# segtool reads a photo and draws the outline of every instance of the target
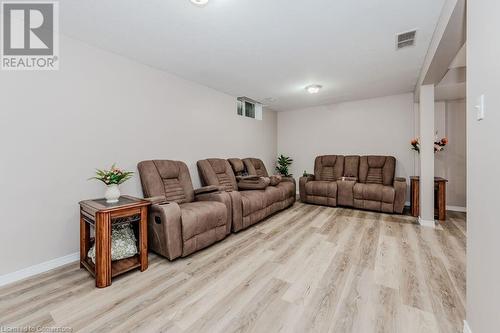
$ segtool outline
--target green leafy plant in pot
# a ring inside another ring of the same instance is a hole
[[[276,167],[276,171],[277,171],[283,176],[287,177],[291,177],[293,175],[289,173],[289,166],[293,163],[293,159],[289,157],[285,156],[281,154],[277,159]]]

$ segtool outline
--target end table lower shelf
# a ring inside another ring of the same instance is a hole
[[[117,260],[111,262],[111,276],[112,278],[129,271],[141,267],[140,255],[135,255],[135,256],[128,258]],[[88,258],[80,263],[85,268],[95,277],[95,264]],[[140,270],[143,271],[143,269]]]
[[[142,271],[146,270],[148,266],[147,225],[147,212],[150,202],[145,200],[128,196],[121,196],[118,203],[109,204],[103,199],[86,200],[80,202],[80,267],[87,269],[95,278],[96,282],[96,287],[103,288],[111,285],[112,278],[129,271],[138,268]],[[112,261],[111,258],[111,230],[114,223],[123,223],[129,220],[134,227],[138,242],[138,254],[128,258]],[[87,255],[91,246],[92,240],[95,245],[95,264]],[[90,228],[93,227],[95,236],[91,238]]]

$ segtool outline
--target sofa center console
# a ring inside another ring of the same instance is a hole
[[[339,206],[354,206],[353,193],[353,188],[357,181],[357,179],[352,177],[342,177],[337,181],[337,185],[338,195],[337,202]]]

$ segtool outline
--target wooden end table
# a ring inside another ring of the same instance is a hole
[[[447,179],[439,177],[434,177],[435,189],[435,196],[434,200],[435,212],[435,216],[440,220],[446,220],[446,184],[448,181]],[[419,216],[419,176],[410,176],[411,210],[412,216],[417,217]]]
[[[103,288],[111,285],[111,279],[116,276],[139,267],[142,272],[148,268],[147,223],[147,212],[150,202],[145,200],[129,196],[121,196],[117,203],[107,203],[105,199],[99,199],[87,200],[79,202],[80,208],[80,267],[85,268],[95,277],[96,287]],[[138,240],[138,254],[130,258],[113,261],[111,259],[111,229],[112,224],[124,224],[129,222],[133,227]],[[95,265],[87,255],[93,241],[95,245]],[[94,228],[94,238],[91,237],[90,227]]]

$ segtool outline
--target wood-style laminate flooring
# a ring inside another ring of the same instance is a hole
[[[189,257],[172,262],[150,253],[150,266],[146,272],[133,271],[113,280],[112,286],[97,290],[90,275],[75,263],[0,289],[0,327],[69,327],[75,332],[332,332],[399,332],[404,333],[461,332],[465,314],[466,230],[465,213],[448,212],[448,220],[434,229],[419,226],[411,216],[390,215],[357,210],[306,205],[298,202],[293,207]]]

